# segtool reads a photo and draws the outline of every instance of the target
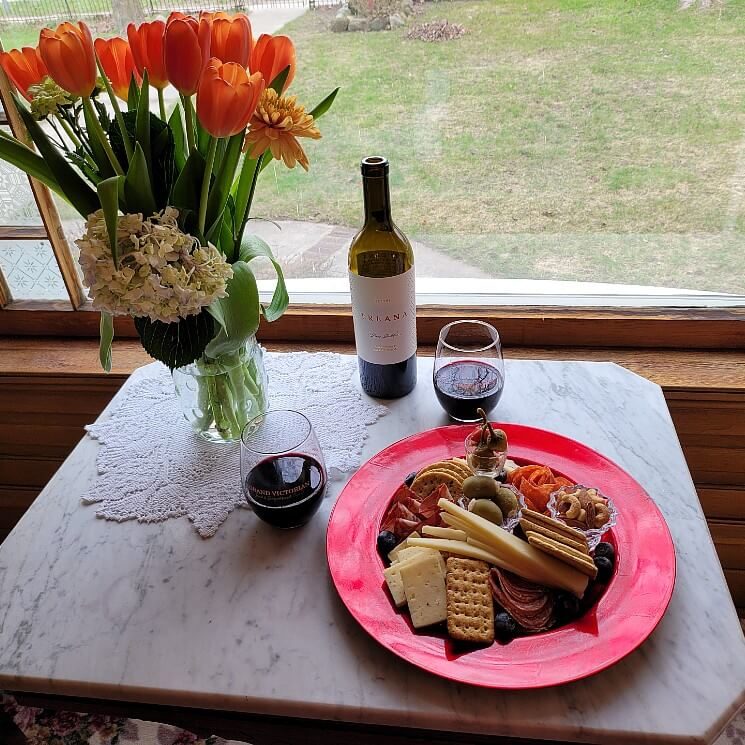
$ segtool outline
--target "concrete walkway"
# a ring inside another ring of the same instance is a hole
[[[248,230],[264,239],[269,245],[282,266],[287,278],[329,277],[336,278],[347,276],[347,253],[352,238],[356,232],[355,228],[327,224],[287,220],[275,223],[253,219],[249,224]],[[431,277],[456,278],[487,278],[487,274],[480,269],[446,255],[431,247],[414,240],[412,244],[419,275]],[[275,275],[268,264],[256,272],[260,279],[270,279]]]

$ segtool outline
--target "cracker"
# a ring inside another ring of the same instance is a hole
[[[470,559],[451,557],[447,559],[446,587],[447,591],[447,626],[449,636],[454,640],[467,642],[488,644],[494,641],[494,615],[493,602],[489,582],[489,566],[486,562]]]
[[[526,518],[521,518],[519,523],[527,537],[532,533],[536,533],[563,544],[584,554],[589,555],[589,550],[586,538],[580,541],[557,532],[536,522],[534,522]]]
[[[597,575],[597,568],[591,558],[567,546],[540,535],[534,533],[527,538],[530,545],[542,551],[585,574],[591,579],[595,579]]]
[[[582,531],[571,527],[560,521],[538,512],[524,508],[520,516],[534,523],[537,523],[556,532],[578,541],[583,542],[586,540],[585,535]]]
[[[446,461],[441,461],[425,467],[418,472],[417,476],[422,476],[434,472],[440,472],[449,474],[462,485],[464,478],[460,472]]]
[[[447,486],[452,497],[457,500],[462,496],[462,489],[461,485],[457,479],[448,473],[438,470],[434,470],[416,477],[411,486],[411,490],[421,499],[425,498],[443,484]]]
[[[447,462],[450,468],[454,469],[462,475],[464,480],[468,478],[474,474],[468,466],[466,462],[456,458],[448,460]]]

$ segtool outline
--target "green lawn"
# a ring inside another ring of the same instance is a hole
[[[457,40],[435,44],[405,39],[405,30],[363,34],[333,34],[327,30],[332,14],[324,9],[308,13],[284,29],[297,41],[299,64],[294,91],[311,106],[334,84],[343,86],[337,104],[321,123],[324,139],[308,144],[312,172],[268,170],[253,213],[356,225],[361,217],[358,160],[366,154],[383,153],[391,160],[395,218],[404,231],[497,276],[625,282],[745,293],[745,0],[730,0],[710,11],[678,10],[676,0],[459,0],[427,5],[415,22],[445,18],[463,24],[469,33]]]

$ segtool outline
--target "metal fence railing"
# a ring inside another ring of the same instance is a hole
[[[31,24],[40,25],[51,22],[58,22],[66,20],[107,18],[112,15],[112,4],[119,0],[0,0],[0,24]],[[339,4],[340,0],[174,0],[127,0],[128,4],[133,2],[138,3],[144,16],[167,16],[173,9],[188,13],[196,13],[203,10],[234,12],[249,12],[251,8],[268,7],[314,7]]]

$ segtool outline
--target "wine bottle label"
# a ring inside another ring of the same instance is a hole
[[[354,273],[349,273],[355,339],[358,356],[368,362],[375,364],[395,364],[406,360],[416,352],[416,316],[415,271],[413,267],[403,273],[392,277],[378,278],[360,276]]]

